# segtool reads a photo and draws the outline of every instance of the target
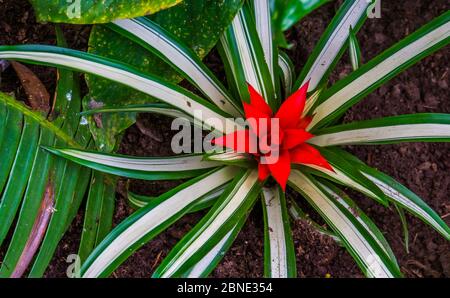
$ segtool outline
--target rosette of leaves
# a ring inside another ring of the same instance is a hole
[[[281,98],[285,98],[309,82],[309,95],[303,115],[313,117],[306,130],[315,136],[307,142],[316,148],[331,166],[332,170],[307,164],[292,167],[287,187],[299,193],[326,221],[328,229],[321,231],[329,234],[348,250],[367,277],[400,277],[401,271],[387,241],[371,219],[341,190],[343,186],[353,188],[384,206],[392,204],[416,216],[450,241],[450,229],[437,214],[419,197],[392,178],[369,166],[338,146],[344,145],[387,144],[403,142],[448,142],[450,138],[450,114],[422,114],[404,115],[339,125],[339,119],[350,107],[364,99],[366,95],[418,61],[447,45],[450,40],[450,12],[446,12],[363,65],[358,59],[356,40],[352,36],[364,23],[369,2],[365,0],[346,0],[320,40],[301,73],[296,76],[289,60],[273,43],[269,0],[247,1],[221,38],[219,48],[227,74],[229,91],[183,42],[151,20],[142,18],[113,22],[114,29],[127,38],[140,41],[142,46],[161,57],[204,95],[200,96],[161,78],[141,71],[127,64],[95,55],[47,46],[16,46],[0,47],[0,58],[63,67],[100,76],[133,88],[165,103],[128,106],[94,111],[98,113],[147,112],[195,120],[219,134],[233,133],[237,128],[231,117],[242,116],[242,101],[249,101],[247,83],[255,87],[275,112],[280,105]],[[258,170],[248,155],[233,151],[187,155],[164,158],[137,158],[62,147],[46,149],[79,164],[103,172],[131,178],[158,180],[189,178],[185,183],[156,198],[145,198],[131,195],[142,207],[113,230],[84,262],[81,272],[83,277],[104,277],[109,275],[135,251],[189,212],[208,208],[206,215],[172,250],[155,271],[154,277],[205,277],[214,269],[236,237],[254,204],[260,200],[263,206],[265,223],[265,275],[271,277],[296,277],[296,263],[285,195],[278,185],[262,184],[258,179]],[[349,44],[356,71],[331,86],[327,86],[330,72]],[[201,111],[203,116],[199,119],[197,111]],[[217,121],[223,123],[220,130]]]

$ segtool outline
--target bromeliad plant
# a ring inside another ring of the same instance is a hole
[[[227,73],[229,91],[187,46],[151,20],[144,18],[115,21],[108,27],[162,58],[200,91],[204,97],[196,95],[183,88],[118,61],[87,53],[47,46],[0,46],[0,58],[68,68],[102,77],[129,86],[166,104],[148,104],[96,110],[91,113],[148,112],[199,121],[206,127],[222,135],[215,139],[215,143],[238,149],[227,144],[230,136],[256,134],[259,139],[269,138],[281,148],[277,162],[264,165],[261,161],[263,154],[247,154],[248,150],[203,153],[162,158],[139,158],[107,154],[70,148],[46,147],[48,151],[95,170],[131,178],[157,180],[192,178],[157,198],[150,199],[130,194],[131,201],[141,208],[113,230],[83,264],[81,275],[85,277],[104,277],[110,274],[137,249],[188,213],[207,208],[209,212],[172,250],[155,272],[153,277],[206,277],[219,262],[236,237],[255,203],[261,198],[265,221],[265,275],[272,277],[292,277],[296,275],[295,256],[284,189],[285,185],[297,192],[323,217],[330,229],[321,231],[329,234],[347,249],[367,277],[397,277],[401,275],[396,259],[382,233],[375,225],[339,187],[345,186],[356,190],[385,206],[392,204],[412,213],[450,240],[450,229],[434,211],[416,195],[390,177],[370,167],[338,146],[450,140],[450,114],[414,114],[343,124],[336,124],[347,109],[363,99],[366,95],[413,64],[448,44],[450,37],[450,12],[445,13],[367,63],[360,66],[357,42],[354,33],[363,25],[370,2],[363,0],[346,0],[339,10],[296,80],[291,61],[273,43],[269,0],[246,1],[220,40],[219,50]],[[242,117],[244,113],[249,120],[278,118],[281,126],[280,134],[258,134],[258,127],[238,128],[232,117]],[[331,87],[327,87],[328,76],[349,44],[355,71]],[[279,183],[274,185],[267,182],[269,174]],[[292,201],[296,213],[302,213]]]

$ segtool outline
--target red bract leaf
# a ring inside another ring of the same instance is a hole
[[[283,143],[282,145],[283,149],[291,149],[305,142],[313,137],[313,135],[306,131],[301,129],[286,129],[288,130],[284,130],[284,136]]]
[[[270,157],[266,158],[267,163],[268,161],[268,166],[272,176],[278,183],[282,187],[283,191],[286,189],[286,185],[290,174],[291,168],[290,163],[291,165],[290,154],[286,149],[280,152],[279,156],[275,157]]]
[[[251,129],[255,134],[259,135],[261,134],[260,130],[264,130],[265,127],[265,132],[266,134],[269,129],[271,117],[270,119],[270,116],[262,112],[252,105],[244,102],[243,105],[247,121],[248,122]],[[265,124],[263,124],[264,122],[265,120]]]
[[[295,148],[290,151],[291,155],[291,162],[298,164],[305,164],[316,165],[322,167],[331,171],[335,171],[333,169],[326,159],[322,156],[318,150],[311,146],[307,144],[302,144]]]
[[[268,165],[264,164],[258,163],[258,166],[259,180],[262,181],[266,180],[269,176],[270,175],[270,171]]]
[[[297,128],[300,129],[306,129],[312,121],[314,119],[311,117],[305,117],[301,119],[300,120],[298,124],[297,123]]]
[[[306,100],[307,91],[308,89],[309,83],[306,83],[305,85],[293,94],[283,103],[278,111],[274,117],[279,118],[281,128],[285,129],[286,128],[296,128],[302,115],[304,108]]]
[[[251,134],[249,130],[239,130],[241,131],[236,131],[225,136],[216,138],[212,140],[212,144],[216,145],[220,145],[234,150],[239,153],[257,153],[257,138]]]
[[[262,113],[269,117],[272,116],[273,113],[270,107],[266,102],[262,96],[249,84],[246,85],[248,85],[248,89],[250,96],[250,105],[251,105]]]

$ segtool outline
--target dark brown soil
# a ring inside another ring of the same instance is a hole
[[[449,55],[447,47],[421,62],[379,89],[349,111],[345,116],[344,121],[378,118],[382,116],[427,112],[450,113],[449,90]],[[385,172],[401,182],[418,194],[450,224],[450,146],[446,144],[402,144],[394,146],[384,146],[348,147],[350,151],[369,164]],[[406,253],[403,242],[402,227],[395,209],[386,209],[356,193],[350,192],[352,196],[384,232],[398,259],[403,273],[409,277],[450,277],[450,244],[432,229],[411,216],[407,215],[410,235],[410,252]],[[408,0],[404,1],[382,1],[382,19],[368,20],[358,36],[362,49],[365,62],[449,8],[447,0]],[[328,238],[319,234],[304,222],[294,222],[293,227],[299,277],[362,277],[361,273],[347,252]],[[260,277],[263,273],[263,228],[261,208],[257,206],[234,244],[212,276],[217,277]],[[24,0],[0,0],[0,44],[35,43],[54,44],[55,39],[52,25],[36,24],[30,5]],[[149,277],[161,260],[181,237],[199,220],[204,213],[198,213],[187,216],[141,249],[114,273],[114,277]],[[170,123],[167,119],[143,114],[139,119],[139,123],[128,130],[119,149],[121,153],[142,156],[169,155]],[[342,0],[323,7],[304,20],[288,34],[288,39],[295,45],[289,53],[299,71]],[[69,254],[76,253],[82,227],[83,210],[79,215],[62,241],[46,277],[64,277],[67,266],[65,259]],[[142,194],[157,195],[174,186],[179,182],[153,182],[131,181],[131,189]],[[64,26],[71,47],[84,50],[88,39],[89,27]],[[116,225],[132,212],[123,196],[126,182],[122,180],[118,186],[116,215],[114,221]],[[3,75],[0,91],[17,92],[19,98],[25,98],[18,80],[11,70],[7,70]],[[30,67],[37,73],[51,93],[54,88],[55,72],[52,68]],[[331,77],[334,82],[352,71],[345,56]],[[216,53],[212,53],[206,61],[215,71],[222,72]]]

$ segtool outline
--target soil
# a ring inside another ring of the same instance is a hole
[[[370,165],[392,176],[419,195],[450,225],[450,144],[410,143],[390,146],[363,146],[346,148]],[[449,53],[447,47],[419,63],[377,90],[345,114],[344,122],[376,118],[384,116],[428,112],[450,113],[449,90]],[[351,195],[384,233],[398,259],[402,271],[406,277],[450,277],[450,243],[433,230],[414,217],[407,215],[410,240],[408,253],[405,249],[401,223],[395,208],[384,208],[359,194],[349,191]],[[358,34],[364,61],[367,61],[435,17],[448,10],[448,0],[408,0],[404,1],[382,1],[382,14],[380,19],[369,19]],[[306,223],[299,221],[292,223],[299,273],[299,277],[362,277],[361,273],[348,253],[329,238],[319,234]],[[263,225],[260,206],[256,206],[234,244],[211,277],[261,277],[263,273]],[[24,0],[0,0],[0,44],[28,44],[32,43],[55,44],[54,27],[49,24],[36,24],[31,6]],[[172,247],[205,213],[201,212],[187,216],[152,241],[145,245],[114,273],[113,277],[148,277]],[[170,155],[170,123],[168,119],[149,115],[141,115],[137,124],[127,130],[120,147],[120,153],[141,156]],[[336,1],[326,5],[306,18],[288,33],[288,40],[294,45],[288,52],[299,71],[341,2]],[[77,251],[82,227],[83,211],[82,209],[73,224],[61,242],[57,252],[46,274],[47,277],[64,277],[67,268],[66,257]],[[134,192],[155,196],[177,185],[179,181],[156,182],[130,181],[130,187]],[[90,27],[65,25],[64,28],[71,48],[86,50]],[[18,98],[25,100],[25,95],[16,76],[9,68],[2,76],[0,90],[4,92],[15,92]],[[133,212],[128,206],[123,195],[127,181],[121,180],[118,187],[114,223],[118,223]],[[54,92],[55,72],[52,68],[30,66],[47,87],[50,93]],[[346,54],[332,75],[332,82],[344,77],[352,70]],[[223,78],[223,71],[214,50],[206,59],[207,64]],[[298,196],[297,201],[304,206],[302,199]]]

